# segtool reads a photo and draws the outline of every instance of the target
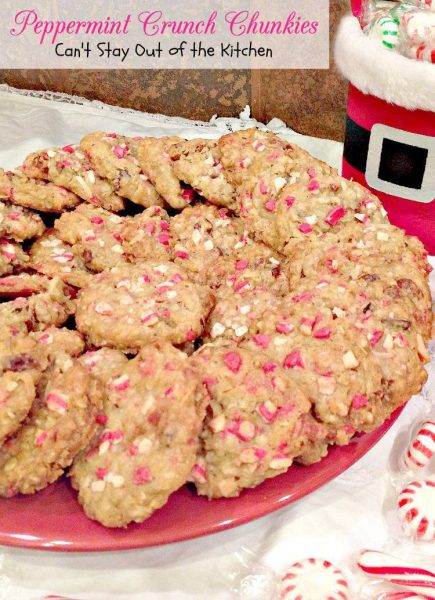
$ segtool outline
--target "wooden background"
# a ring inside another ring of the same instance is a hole
[[[223,71],[177,70],[105,70],[101,71],[83,70],[0,70],[0,83],[7,83],[15,87],[63,92],[149,112],[183,116],[192,119],[207,120],[214,114],[221,116],[237,116],[247,103],[251,105],[254,117],[264,122],[276,116],[301,133],[340,140],[343,136],[346,95],[346,84],[336,71],[331,57],[331,70],[270,70],[252,71],[230,70]],[[349,0],[330,0],[330,25],[332,43],[339,20],[349,10]]]

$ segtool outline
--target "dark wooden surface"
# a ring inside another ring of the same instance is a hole
[[[346,85],[333,66],[331,57],[331,68],[327,70],[216,71],[144,70],[88,71],[76,70],[0,70],[0,83],[7,83],[15,87],[63,92],[149,112],[183,116],[194,119],[207,120],[214,114],[221,116],[237,116],[247,103],[251,105],[253,114],[258,120],[266,122],[276,116],[301,133],[342,140],[345,108]],[[331,39],[333,39],[341,15],[349,11],[348,0],[330,0]]]

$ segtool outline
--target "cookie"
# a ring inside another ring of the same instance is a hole
[[[299,170],[299,165],[307,163],[311,164],[315,159],[297,145],[292,144],[268,131],[261,131],[255,128],[250,128],[227,134],[219,139],[217,145],[218,156],[223,166],[226,178],[237,188],[246,184],[249,179],[251,188],[262,174],[270,173],[276,176],[290,175],[292,171]]]
[[[11,299],[19,297],[26,297],[45,291],[47,287],[47,278],[43,275],[37,275],[25,273],[17,275],[11,275],[0,277],[0,300]]]
[[[117,212],[124,209],[125,205],[124,200],[116,194],[113,187],[108,180],[102,178],[93,170],[89,160],[79,146],[70,144],[61,148],[51,148],[30,154],[25,160],[22,167],[23,173],[29,177],[49,181],[74,193],[79,197],[95,206],[104,208],[111,211]]]
[[[166,503],[170,495],[185,483],[194,463],[197,439],[204,414],[204,392],[200,381],[191,366],[186,355],[168,345],[151,345],[143,348],[135,359],[129,361],[120,375],[111,379],[107,386],[108,393],[105,405],[105,421],[99,436],[94,444],[76,458],[70,473],[73,486],[79,493],[78,498],[88,517],[98,521],[108,527],[125,527],[131,522],[141,522]]]
[[[177,265],[167,262],[150,261],[139,264],[120,267],[102,273],[88,286],[80,291],[77,304],[76,321],[78,330],[87,336],[89,342],[96,346],[111,346],[127,352],[139,350],[143,345],[157,341],[166,341],[176,344],[192,341],[201,334],[204,322],[213,304],[213,297],[208,289],[189,282],[186,273]]]
[[[227,176],[236,184],[239,198],[238,212],[246,222],[246,226],[255,239],[262,241],[278,250],[282,250],[276,222],[276,213],[279,194],[286,185],[295,181],[303,174],[309,173],[313,176],[317,172],[331,173],[333,170],[326,164],[316,160],[298,146],[290,144],[269,132],[264,132],[254,129],[249,129],[224,136],[219,141],[219,148]]]
[[[45,226],[40,216],[34,212],[30,210],[4,202],[0,201],[0,237],[7,238],[16,241],[22,241],[41,236],[45,229]]]
[[[58,479],[80,451],[86,446],[94,432],[96,425],[96,416],[102,405],[102,395],[97,383],[80,364],[74,362],[63,371],[54,372],[47,385],[35,402],[24,425],[0,448],[0,496],[9,497],[19,494],[32,494]]]
[[[333,278],[328,279],[324,277],[316,284],[309,288],[306,282],[299,287],[289,299],[288,306],[296,299],[298,306],[298,310],[315,311],[333,320],[335,325],[350,330],[354,329],[360,333],[357,342],[361,347],[368,348],[381,371],[385,383],[385,408],[390,412],[402,404],[412,395],[419,392],[427,377],[424,365],[428,360],[419,326],[412,317],[415,307],[412,299],[407,297],[399,285],[394,286],[386,275],[381,275],[382,269],[377,269],[379,276],[372,273],[357,280],[344,282]]]
[[[287,273],[290,278],[291,285],[297,285],[301,277],[306,278],[313,272],[315,276],[320,275],[337,275],[345,277],[347,272],[355,270],[367,260],[378,256],[379,260],[405,263],[417,269],[420,273],[427,275],[432,270],[427,260],[427,252],[418,238],[408,236],[400,229],[390,224],[367,224],[363,229],[357,224],[350,223],[337,232],[324,234],[318,238],[305,238],[298,243],[294,243],[291,259],[287,264]]]
[[[29,260],[28,256],[23,250],[20,244],[14,242],[5,238],[0,238],[0,276],[12,273],[18,268],[26,266]]]
[[[0,343],[0,446],[6,438],[16,432],[27,415],[34,401],[36,394],[36,386],[40,380],[42,371],[46,369],[48,364],[47,356],[43,349],[33,340],[26,336],[12,336],[4,335]]]
[[[87,269],[98,272],[111,268],[125,261],[124,250],[122,245],[121,228],[124,219],[101,208],[96,208],[87,204],[83,204],[74,211],[62,215],[55,223],[56,230],[60,238],[73,246],[75,255],[79,257]]]
[[[0,168],[0,198],[4,198],[16,205],[44,212],[53,213],[60,213],[66,210],[77,206],[81,201],[77,195],[63,187],[61,187],[52,183],[28,177],[22,170],[18,169],[6,172]]]
[[[47,279],[46,288],[43,292],[34,294],[29,297],[19,297],[11,301],[0,303],[0,327],[4,333],[9,332],[13,334],[20,332],[25,333],[36,330],[37,331],[45,329],[51,325],[59,326],[64,324],[75,309],[75,304],[70,295],[70,291],[60,279],[56,278],[51,280]]]
[[[287,377],[281,367],[269,369],[269,357],[258,351],[238,348],[230,344],[225,346],[203,346],[191,360],[198,370],[210,396],[210,403],[200,437],[198,455],[192,475],[199,494],[210,498],[238,496],[243,489],[255,487],[265,480],[287,471],[291,465],[294,457],[300,453],[301,417],[310,410],[310,403],[297,384]]]
[[[183,143],[185,140],[176,136],[166,136],[158,138],[142,138],[138,143],[137,155],[141,169],[154,185],[159,195],[172,207],[176,209],[184,209],[193,199],[193,190],[182,185],[179,178],[175,174],[172,161],[169,155],[169,150],[174,144]]]
[[[145,260],[156,259],[165,261],[170,259],[171,255],[171,241],[172,237],[170,229],[170,219],[166,211],[159,206],[147,208],[141,213],[133,217],[126,218],[122,224],[119,231],[121,237],[124,254],[129,261],[136,262],[139,260]]]
[[[217,144],[215,140],[196,139],[180,142],[169,147],[168,151],[172,162],[173,170],[178,179],[192,187],[201,196],[213,204],[230,208],[236,208],[236,190],[227,179],[217,150]]]
[[[108,180],[117,194],[145,207],[156,205],[162,206],[163,202],[153,185],[141,169],[138,159],[138,141],[133,139],[111,133],[95,132],[84,137],[80,143],[80,147],[88,158],[94,170],[100,177]]]
[[[287,375],[299,385],[312,403],[314,417],[326,430],[328,443],[346,444],[357,431],[370,431],[380,424],[393,409],[388,403],[384,382],[379,364],[371,353],[368,340],[361,333],[350,328],[348,323],[332,318],[308,303],[303,304],[284,299],[282,305],[262,318],[258,323],[257,333],[248,341],[244,341],[241,345],[263,351],[269,355],[272,363],[283,367]]]
[[[361,300],[368,299],[364,306],[370,307],[370,300],[377,303],[378,312],[383,306],[383,319],[405,319],[415,326],[424,337],[430,337],[432,317],[431,300],[427,280],[428,273],[420,256],[407,246],[400,243],[400,237],[395,236],[395,230],[391,226],[392,244],[387,242],[385,246],[379,240],[377,245],[365,244],[366,235],[351,241],[338,241],[335,235],[328,236],[309,247],[310,253],[305,255],[301,247],[285,265],[286,272],[294,289],[320,285],[333,281],[344,286],[349,282],[351,286],[362,288],[355,294],[362,293]],[[382,226],[382,236],[387,236],[387,226]]]
[[[245,230],[244,224],[240,219],[231,217],[226,209],[204,204],[199,204],[184,209],[181,213],[172,218],[170,230],[170,242],[175,262],[185,268],[194,282],[207,283],[217,260],[223,257],[233,260],[237,253],[241,253],[249,242]]]
[[[330,233],[335,233],[349,224],[355,224],[362,229],[371,224],[389,223],[386,214],[379,200],[365,188],[355,182],[346,180],[337,175],[318,173],[314,174],[310,171],[303,174],[293,183],[284,186],[280,192],[273,211],[274,215],[279,248],[284,254],[291,255],[295,246],[304,240]]]
[[[33,243],[29,251],[30,259],[30,266],[39,273],[58,277],[70,285],[80,288],[88,284],[91,280],[94,274],[87,269],[82,259],[71,245],[61,240],[58,233],[55,229],[47,231]]]

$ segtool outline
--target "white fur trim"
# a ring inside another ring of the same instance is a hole
[[[362,31],[357,18],[350,16],[343,18],[338,31],[335,46],[335,61],[342,74],[356,87],[364,93],[375,96],[394,104],[410,109],[420,109],[435,112],[435,65],[426,62],[410,59],[385,48],[376,40],[367,37]]]

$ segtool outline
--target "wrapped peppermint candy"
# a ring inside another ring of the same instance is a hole
[[[407,0],[403,2],[399,2],[384,0],[369,0],[364,6],[361,16],[361,24],[366,35],[377,40],[386,48],[400,53],[409,58],[435,63],[435,0]]]

